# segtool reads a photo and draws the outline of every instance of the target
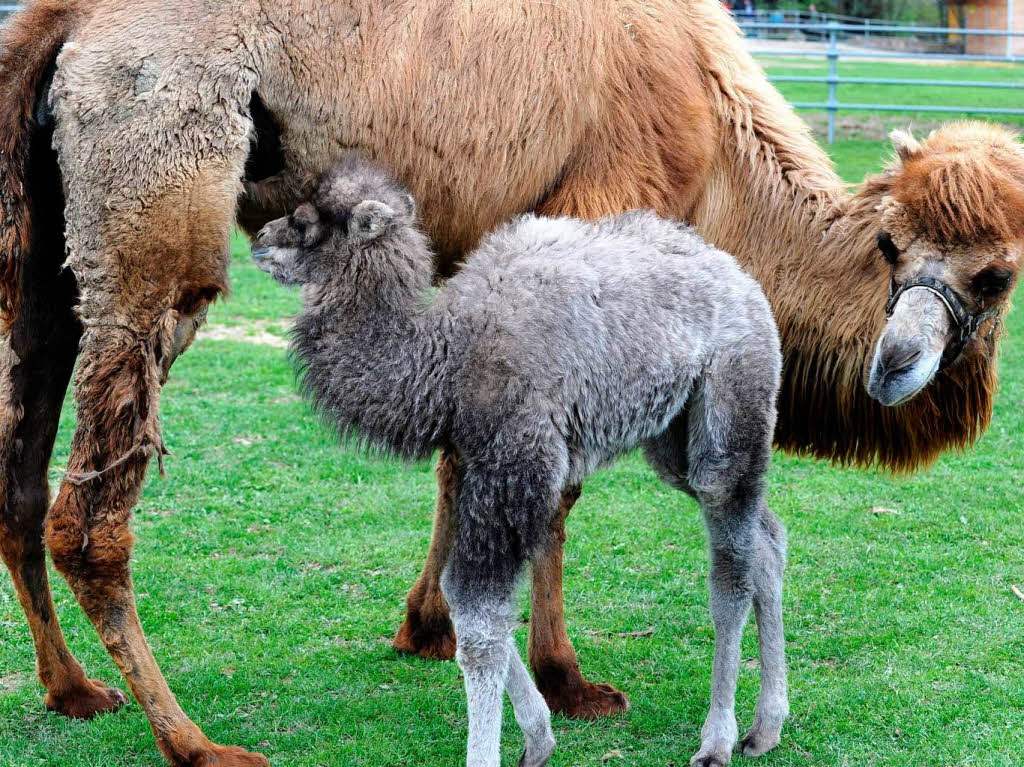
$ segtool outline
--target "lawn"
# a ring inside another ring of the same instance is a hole
[[[152,476],[137,508],[135,574],[141,616],[158,659],[182,705],[215,741],[262,750],[275,765],[369,767],[460,764],[464,754],[465,704],[457,666],[397,655],[388,644],[428,545],[434,496],[432,466],[387,462],[339,447],[297,396],[283,349],[264,343],[279,338],[298,298],[254,269],[244,243],[237,242],[232,272],[234,295],[214,308],[209,319],[217,340],[202,338],[175,366],[163,399],[168,477]],[[1023,584],[1021,477],[1024,470],[1024,316],[1018,311],[1007,319],[1012,336],[1002,347],[1002,384],[991,429],[970,454],[944,456],[933,468],[909,478],[840,468],[778,454],[770,476],[771,504],[789,529],[790,554],[785,597],[792,711],[780,747],[758,764],[823,766],[1018,765],[1024,762],[1024,604],[1010,589]],[[639,456],[632,455],[592,478],[570,519],[566,583],[568,622],[585,674],[628,691],[634,708],[622,718],[595,722],[556,721],[556,766],[684,766],[696,748],[708,698],[712,647],[702,526],[694,502],[658,483]],[[162,764],[139,706],[85,723],[45,713],[28,631],[8,579],[0,576],[0,766],[47,765],[78,767]],[[92,675],[124,686],[63,581],[55,579],[56,598],[70,646]],[[888,152],[880,141],[840,141],[830,148],[845,178],[858,179]],[[745,634],[738,700],[741,733],[749,724],[759,683],[753,626]],[[60,479],[73,422],[68,409],[54,459],[52,479]],[[517,760],[521,741],[506,709],[505,764]]]

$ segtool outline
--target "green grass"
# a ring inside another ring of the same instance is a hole
[[[427,548],[435,490],[431,466],[386,462],[340,448],[294,394],[293,375],[281,350],[237,341],[201,340],[176,364],[163,399],[163,424],[171,452],[166,480],[153,474],[137,508],[135,578],[142,620],[167,679],[186,709],[215,741],[262,750],[277,765],[368,767],[460,764],[467,720],[457,666],[397,656],[387,641],[401,620],[404,594],[418,573]],[[785,598],[792,710],[780,747],[758,764],[816,766],[1020,765],[1024,760],[1024,607],[1009,587],[1024,584],[1020,487],[1024,461],[1024,316],[1010,315],[1011,338],[1003,345],[1001,391],[991,429],[967,455],[947,455],[929,471],[901,479],[777,455],[770,477],[772,506],[788,527],[790,546]],[[569,629],[589,678],[615,683],[631,695],[633,710],[621,719],[584,723],[556,718],[557,767],[633,765],[683,767],[697,747],[708,695],[712,647],[702,526],[694,502],[660,485],[638,455],[594,476],[570,519],[566,585]],[[44,712],[28,631],[8,579],[0,577],[0,767],[162,764],[138,704],[90,722],[69,721]],[[298,300],[256,271],[240,243],[232,269],[234,296],[214,308],[209,321],[220,326],[263,320],[273,333]],[[124,686],[63,581],[56,577],[56,596],[69,644],[92,675]],[[844,177],[856,180],[888,152],[883,143],[839,142],[832,149]],[[747,627],[738,697],[741,730],[749,723],[758,686],[755,631]],[[56,480],[66,460],[72,421],[68,410],[53,464]],[[506,711],[505,764],[515,764],[521,741]],[[898,515],[872,515],[875,505],[897,509]],[[652,635],[635,638],[623,634],[651,628]]]

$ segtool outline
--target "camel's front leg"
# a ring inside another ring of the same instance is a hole
[[[534,559],[531,601],[529,656],[538,687],[552,710],[573,718],[591,719],[625,712],[630,708],[627,696],[608,684],[590,682],[582,676],[574,649],[568,637],[564,620],[563,597],[563,554],[565,540],[565,521],[581,491],[577,488],[564,494],[554,522],[548,549]]]
[[[443,450],[440,455],[436,470],[438,493],[432,538],[426,563],[420,576],[406,598],[406,616],[393,641],[394,647],[398,650],[431,659],[449,660],[455,657],[456,642],[448,606],[441,589],[440,579],[451,550],[453,530],[453,511],[458,460],[455,452]]]

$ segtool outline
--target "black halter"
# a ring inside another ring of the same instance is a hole
[[[968,342],[977,332],[980,326],[989,319],[996,318],[991,333],[999,321],[999,311],[996,306],[972,315],[966,310],[962,298],[954,289],[942,281],[929,277],[918,277],[897,285],[893,267],[890,271],[889,297],[885,309],[886,318],[891,317],[899,299],[907,290],[917,287],[926,289],[938,297],[947,309],[956,326],[953,340],[946,348],[940,361],[939,371],[951,366],[961,355]]]

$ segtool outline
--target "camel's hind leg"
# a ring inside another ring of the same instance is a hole
[[[118,709],[126,700],[124,693],[88,678],[66,645],[54,607],[48,582],[43,543],[44,518],[49,505],[48,466],[64,397],[77,351],[81,329],[71,310],[76,295],[72,273],[60,270],[64,255],[63,224],[59,176],[49,146],[49,136],[45,132],[33,140],[30,178],[35,209],[32,246],[21,276],[21,309],[7,340],[0,344],[0,483],[0,553],[10,572],[35,643],[38,675],[46,689],[46,708],[79,719]]]
[[[47,519],[46,540],[53,558],[147,716],[161,751],[172,765],[238,767],[268,764],[262,756],[213,744],[185,714],[168,687],[148,645],[136,611],[130,563],[133,542],[130,520],[150,459],[162,453],[159,413],[160,387],[170,365],[192,335],[190,325],[216,294],[226,288],[230,232],[248,143],[243,112],[253,86],[238,79],[253,71],[239,64],[206,73],[200,53],[147,60],[162,81],[183,84],[136,98],[137,89],[151,87],[155,77],[132,82],[111,51],[82,45],[61,57],[52,92],[57,128],[55,142],[65,183],[69,241],[68,263],[76,276],[83,333],[75,385],[78,419],[65,479]]]

